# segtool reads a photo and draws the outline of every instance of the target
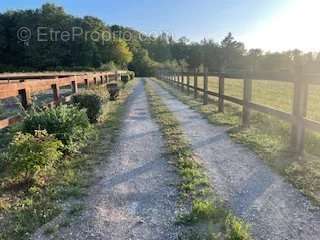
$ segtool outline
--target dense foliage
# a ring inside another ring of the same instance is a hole
[[[91,123],[93,123],[97,121],[102,112],[102,99],[98,95],[93,92],[84,92],[86,93],[81,93],[73,96],[72,98],[72,102],[77,106],[82,109],[85,109],[88,117]]]
[[[82,18],[73,16],[66,13],[63,8],[50,4],[44,4],[41,8],[33,10],[8,11],[0,14],[0,63],[0,71],[38,70],[87,70],[117,68],[128,68],[136,72],[138,76],[152,75],[159,68],[181,68],[193,70],[203,66],[207,67],[212,71],[218,71],[228,69],[241,69],[253,71],[278,71],[294,69],[297,63],[303,64],[307,72],[317,72],[320,67],[320,53],[303,53],[298,50],[272,53],[264,52],[260,49],[246,49],[243,43],[236,41],[230,32],[221,42],[206,39],[198,43],[192,43],[184,37],[177,40],[164,33],[157,36],[148,36],[132,29],[115,25],[111,26],[107,25],[100,19],[88,16]],[[19,39],[18,35],[20,27],[27,27],[31,32],[31,38]],[[67,31],[66,36],[61,32]]]
[[[14,137],[8,148],[8,156],[13,173],[16,174],[22,173],[26,179],[30,179],[35,173],[37,171],[47,166],[51,165],[62,157],[62,153],[60,150],[63,146],[61,141],[57,140],[53,135],[49,135],[45,130],[41,131],[35,131],[33,135],[28,133],[24,134],[19,131]]]
[[[82,146],[82,144],[87,138],[90,131],[90,124],[85,109],[81,110],[78,108],[73,106],[61,105],[61,106],[43,111],[34,111],[27,116],[24,121],[23,126],[23,131],[31,134],[36,130],[46,130],[49,134],[53,134],[57,139],[61,140],[64,145],[65,145],[65,149],[71,152],[76,151]]]

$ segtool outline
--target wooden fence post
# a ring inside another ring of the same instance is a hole
[[[181,75],[181,90],[184,91],[184,73],[182,70]]]
[[[174,86],[178,86],[179,77],[177,72],[175,72],[175,77]]]
[[[75,95],[78,91],[78,87],[76,79],[74,80],[73,80],[71,84],[72,88],[72,91]]]
[[[85,84],[86,88],[90,88],[89,87],[90,84],[88,79],[84,79]]]
[[[188,71],[187,73],[187,93],[189,96],[190,92],[190,75]]]
[[[194,98],[197,98],[198,96],[198,80],[197,71],[195,68],[194,73]]]
[[[118,73],[119,72],[115,71],[115,81],[118,81]]]
[[[32,102],[31,94],[29,90],[27,89],[22,89],[18,91],[18,95],[19,94],[21,99],[21,103],[24,109],[28,109]]]
[[[56,105],[57,104],[58,104],[60,100],[60,88],[58,84],[54,84],[51,86],[53,93],[53,99]]]
[[[219,75],[219,90],[218,95],[219,93],[218,109],[219,112],[224,112],[224,74],[222,71]]]
[[[180,76],[178,71],[177,73],[177,87],[179,87],[180,83]]]
[[[205,67],[204,70],[203,76],[204,80],[203,87],[204,87],[203,92],[203,104],[206,105],[208,104],[208,68]]]
[[[175,71],[173,72],[172,83],[171,82],[172,86],[174,86],[176,78],[176,76]]]
[[[294,87],[293,108],[293,112],[294,122],[292,126],[291,133],[291,145],[293,149],[298,155],[298,156],[302,156],[304,151],[304,140],[305,136],[304,119],[306,115],[307,106],[308,86],[308,82],[304,81],[302,73],[302,69],[297,69],[297,70],[295,74],[296,77],[294,83]]]
[[[249,103],[251,102],[252,94],[252,80],[248,77],[246,77],[243,81],[244,88],[243,89],[243,106],[242,121],[242,125],[244,128],[248,128],[250,125],[250,112]]]
[[[174,76],[174,71],[172,71],[171,75],[172,75],[171,79],[170,84],[173,86],[175,75]]]

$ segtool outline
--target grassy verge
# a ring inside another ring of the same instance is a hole
[[[186,230],[181,235],[179,239],[188,239],[192,240],[201,239],[235,239],[244,240],[251,239],[248,226],[241,220],[237,218],[227,211],[224,205],[214,193],[213,189],[201,165],[194,155],[181,129],[177,120],[164,104],[151,86],[147,84],[146,88],[152,114],[160,126],[162,132],[166,140],[166,145],[170,155],[173,159],[179,175],[181,179],[179,186],[182,202],[190,209],[183,212],[178,218],[178,223],[186,225]]]
[[[78,200],[86,196],[86,190],[94,180],[94,171],[99,164],[103,164],[105,159],[106,153],[108,153],[112,144],[115,140],[120,126],[120,120],[124,110],[123,103],[125,102],[134,84],[131,80],[122,90],[118,100],[114,102],[106,102],[103,107],[103,113],[99,122],[94,126],[94,130],[90,139],[85,147],[78,154],[68,155],[53,168],[46,169],[41,175],[43,180],[31,186],[18,185],[17,180],[14,176],[7,176],[1,171],[0,179],[1,183],[0,188],[0,239],[28,239],[35,230],[42,225],[48,222],[61,213],[68,204],[72,205],[68,207],[70,215],[74,215],[84,207],[73,200]],[[99,157],[102,152],[104,157]],[[105,93],[105,90],[99,89]]]
[[[241,107],[231,104],[225,102],[225,113],[218,113],[217,102],[210,98],[209,105],[203,105],[201,98],[195,100],[192,95],[188,95],[162,81],[157,81],[161,86],[193,109],[201,113],[207,118],[209,122],[218,125],[230,126],[229,135],[237,142],[244,144],[256,153],[269,165],[277,172],[284,176],[306,195],[318,205],[320,202],[320,165],[319,161],[320,153],[320,137],[318,134],[307,132],[305,142],[305,146],[306,152],[302,160],[295,157],[294,153],[290,148],[290,125],[271,116],[255,112],[252,112],[250,129],[240,129]]]

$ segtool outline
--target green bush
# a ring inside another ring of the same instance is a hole
[[[35,131],[34,135],[27,133],[26,134],[19,132],[15,135],[9,145],[8,152],[8,158],[10,162],[11,167],[14,174],[18,174],[20,173],[24,174],[25,179],[30,179],[35,173],[37,171],[47,166],[51,165],[62,157],[62,153],[60,150],[63,145],[61,141],[56,139],[53,135],[49,135],[45,130],[41,131]]]
[[[50,134],[54,134],[57,139],[61,140],[65,147],[68,152],[76,152],[83,144],[88,138],[91,131],[89,120],[86,114],[85,110],[80,110],[74,106],[70,106],[62,105],[57,107],[46,110],[36,111],[29,113],[25,119],[23,126],[23,131],[31,134],[36,130],[46,130]]]
[[[130,80],[133,80],[135,77],[135,72],[131,71],[129,72]]]
[[[227,216],[225,223],[225,225],[227,229],[227,240],[251,240],[252,238],[250,234],[250,230],[248,225],[242,220],[230,214],[230,215]]]
[[[83,93],[75,95],[72,98],[72,102],[80,108],[82,109],[86,109],[86,112],[89,119],[91,123],[97,122],[98,119],[102,112],[102,105],[103,101],[101,97],[94,93],[89,93],[91,92],[87,93]]]
[[[128,83],[129,79],[130,81],[130,75],[128,74],[124,75],[121,76],[121,80],[124,84]]]

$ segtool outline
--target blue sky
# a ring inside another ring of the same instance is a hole
[[[116,24],[128,26],[147,33],[165,31],[173,34],[176,38],[184,36],[194,41],[199,41],[205,37],[220,41],[228,32],[232,32],[236,38],[244,42],[249,47],[260,47],[266,50],[279,50],[297,47],[306,50],[317,50],[318,44],[318,40],[311,43],[307,42],[308,37],[297,39],[297,35],[302,28],[291,28],[300,24],[295,16],[295,11],[300,10],[302,6],[306,5],[303,17],[311,15],[307,13],[312,9],[319,7],[318,0],[199,0],[111,0],[86,0],[51,0],[50,2],[64,7],[68,13],[79,16],[89,15],[96,16],[104,20],[108,24]],[[35,8],[48,1],[38,0],[29,0],[25,3],[20,0],[1,0],[0,7],[1,12],[6,10]],[[305,26],[307,20],[314,21],[313,16],[310,16],[304,23]],[[310,26],[310,31],[318,26]],[[308,36],[308,32],[304,29],[304,34]]]

